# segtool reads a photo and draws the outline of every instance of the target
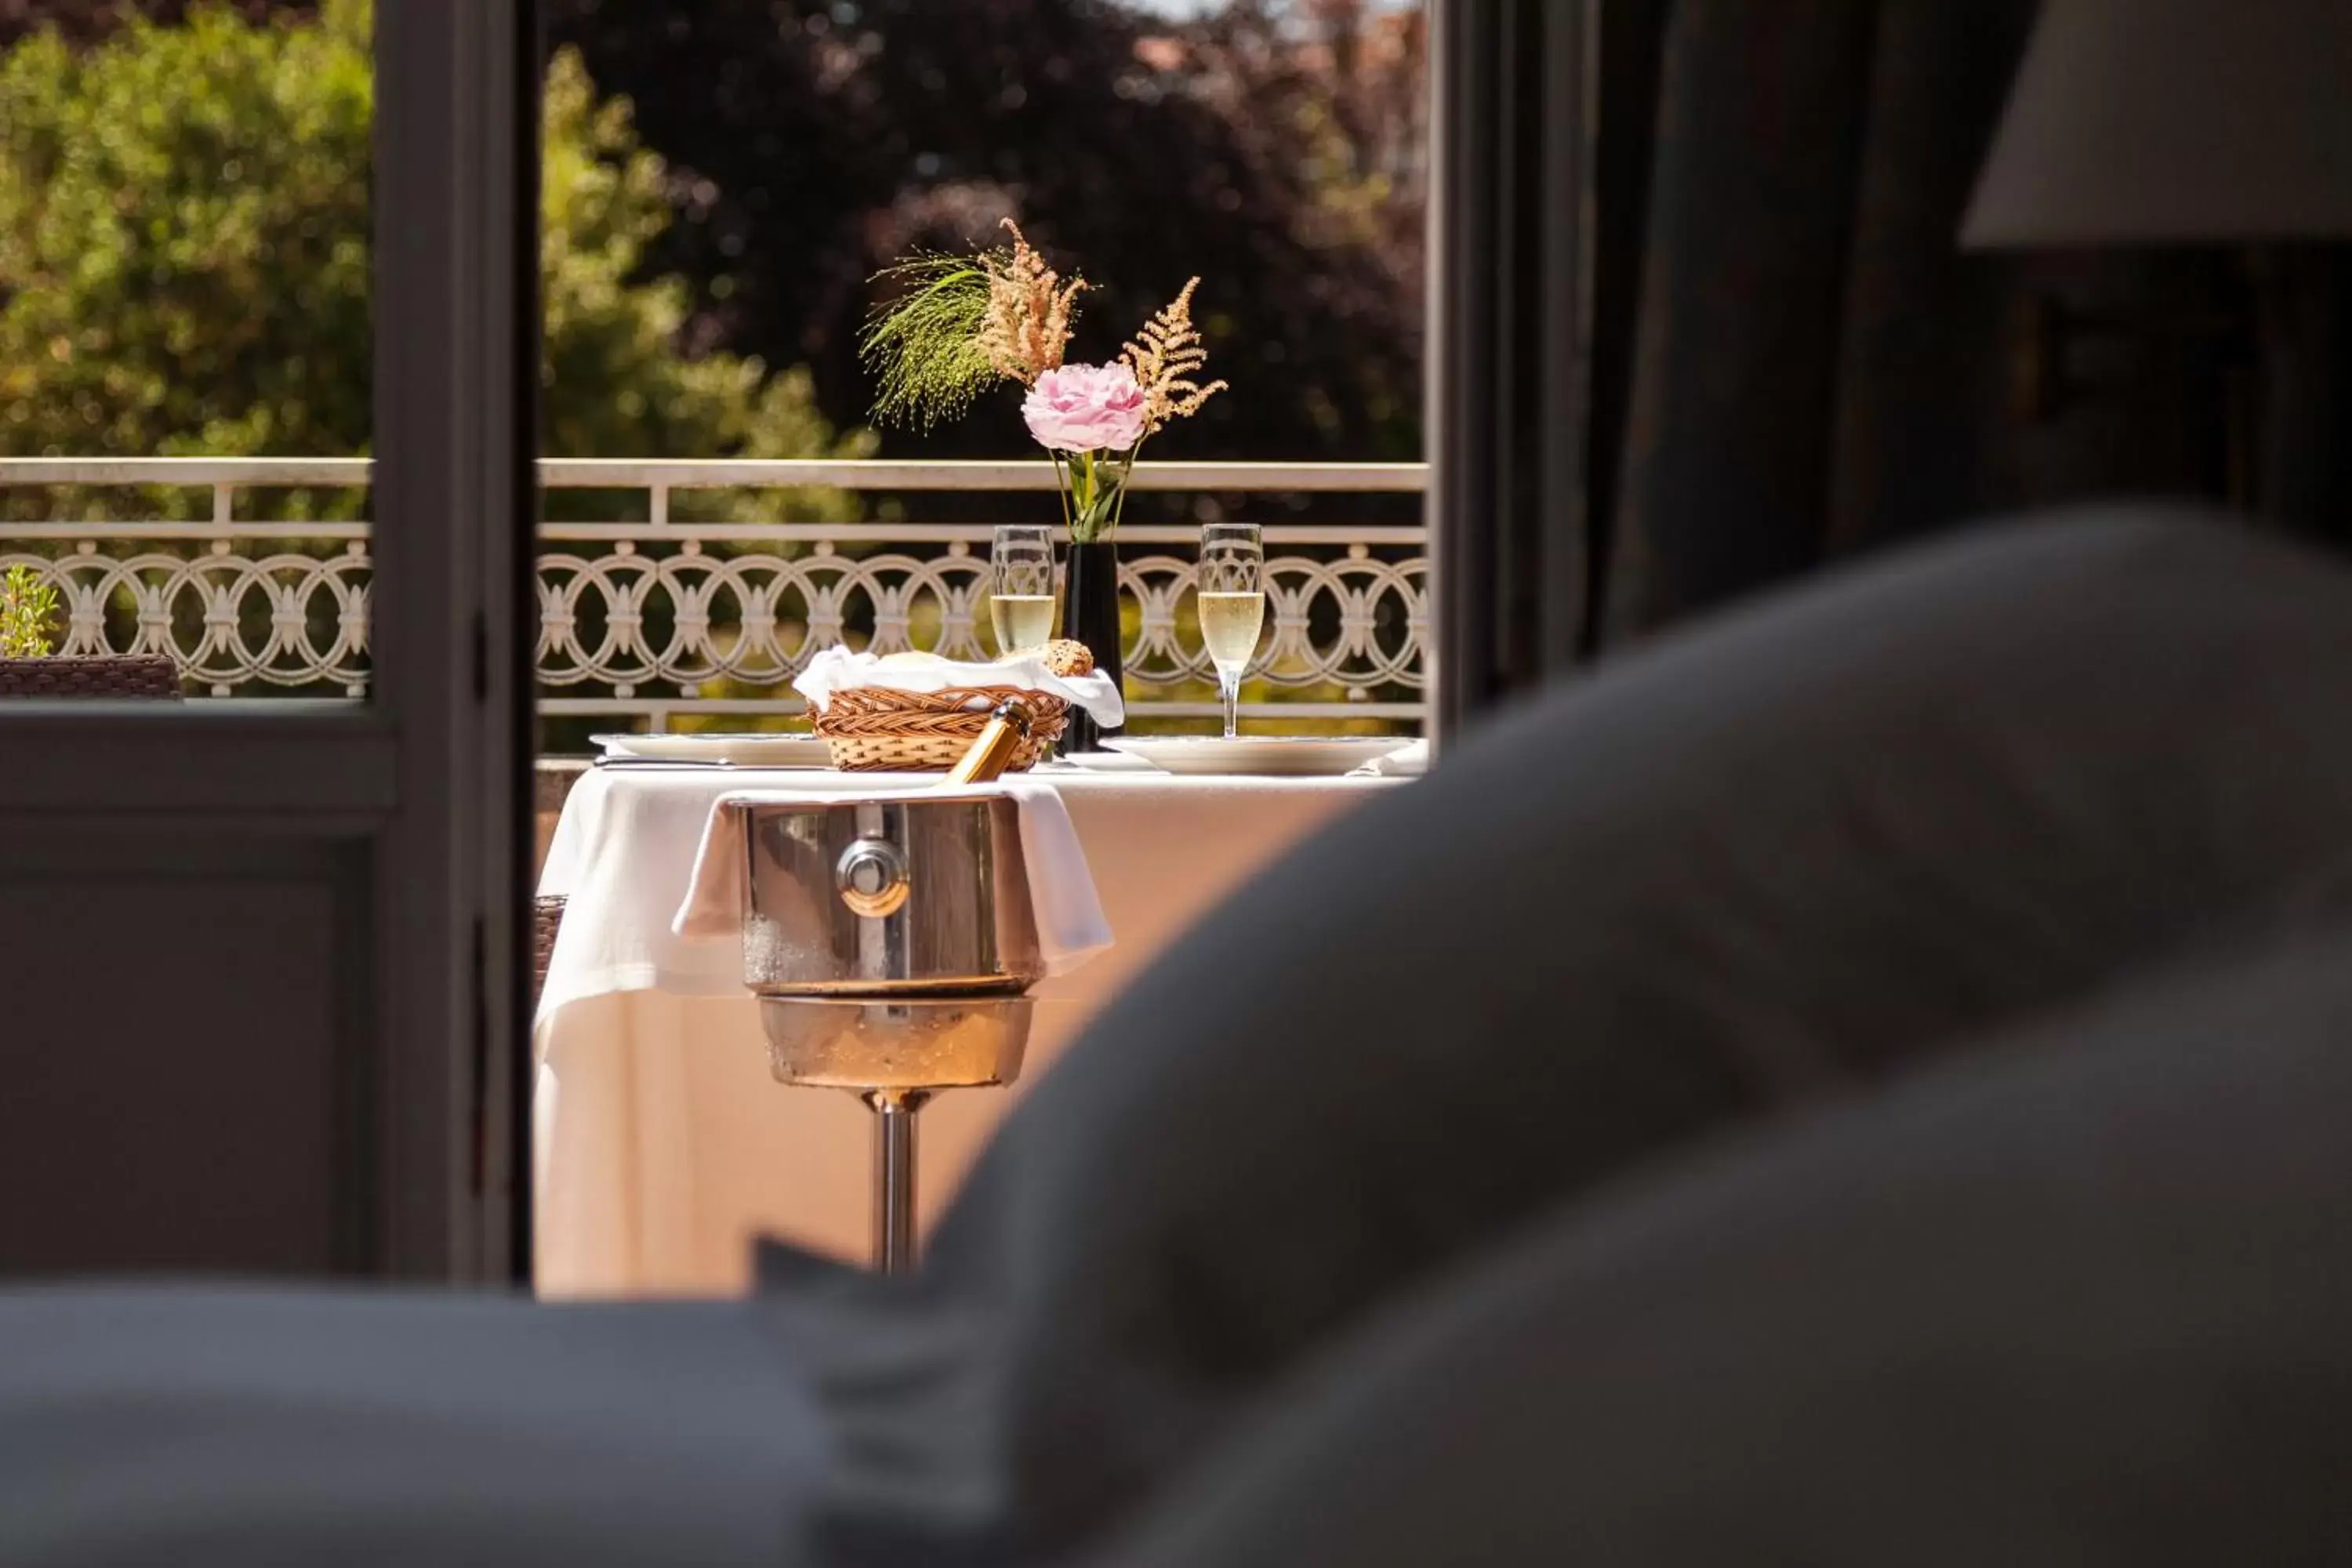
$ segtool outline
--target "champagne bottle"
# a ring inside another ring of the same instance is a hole
[[[1027,705],[1016,698],[1007,698],[996,707],[983,731],[947,776],[945,785],[950,787],[994,781],[1010,766],[1022,742],[1029,737],[1033,717]]]

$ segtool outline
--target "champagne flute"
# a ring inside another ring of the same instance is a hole
[[[1265,613],[1263,533],[1257,524],[1206,524],[1202,531],[1198,574],[1198,617],[1205,647],[1215,668],[1223,705],[1223,734],[1228,740],[1236,737],[1240,683],[1260,638]]]
[[[991,618],[1001,657],[1042,649],[1054,637],[1056,616],[1052,531],[1046,526],[1010,525],[995,528],[992,542]]]

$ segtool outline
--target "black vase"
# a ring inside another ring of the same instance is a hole
[[[1085,644],[1092,656],[1097,668],[1117,685],[1122,684],[1120,606],[1118,602],[1117,546],[1113,542],[1072,542],[1067,554],[1065,586],[1064,635]],[[1084,710],[1071,708],[1061,745],[1064,752],[1101,752],[1103,739],[1121,733],[1121,726],[1101,727]]]

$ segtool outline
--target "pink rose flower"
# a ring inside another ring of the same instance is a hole
[[[1122,363],[1097,366],[1066,365],[1044,372],[1027,394],[1023,407],[1024,418],[1034,437],[1049,449],[1074,452],[1129,449],[1142,437],[1147,421],[1146,398],[1130,368]]]

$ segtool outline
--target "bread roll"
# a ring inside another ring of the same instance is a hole
[[[1073,677],[1092,673],[1097,668],[1091,651],[1083,644],[1073,639],[1062,638],[1048,642],[1043,650],[1042,658],[1047,668],[1057,676]]]

